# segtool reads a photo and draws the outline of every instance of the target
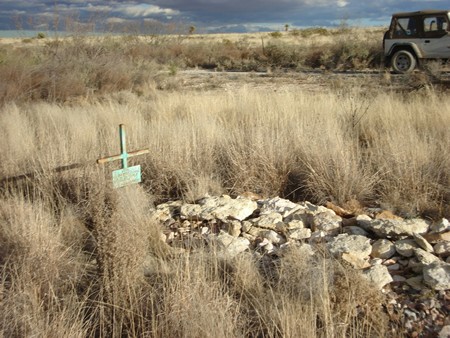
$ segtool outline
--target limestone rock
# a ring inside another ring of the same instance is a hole
[[[356,269],[364,269],[370,267],[371,265],[368,261],[358,256],[351,253],[347,253],[343,252],[341,257],[342,259],[350,264]]]
[[[272,230],[265,230],[260,233],[260,236],[266,239],[270,242],[274,244],[281,244],[286,242],[285,238],[276,232]]]
[[[371,231],[381,238],[385,238],[389,236],[397,237],[406,235],[411,236],[414,234],[424,234],[428,231],[429,225],[425,220],[419,219],[400,220],[390,219],[378,219],[370,222],[369,229]]]
[[[382,265],[375,265],[368,269],[364,271],[363,270],[363,275],[378,288],[380,289],[384,286],[392,282],[393,280],[386,266]]]
[[[434,248],[434,252],[439,255],[443,257],[447,257],[450,256],[450,242],[445,241],[447,242],[442,242],[435,244]]]
[[[436,262],[424,267],[423,272],[424,283],[426,284],[435,290],[450,290],[450,264],[441,262]]]
[[[342,225],[342,218],[338,216],[333,212],[330,211],[318,213],[317,214],[313,216],[313,228],[316,230],[320,230],[324,231],[329,232],[340,229]]]
[[[251,215],[258,208],[257,202],[251,200],[246,198],[239,198],[233,199],[226,195],[219,197],[210,197],[208,196],[200,200],[198,203],[202,207],[202,211],[199,218],[209,220],[211,215],[215,218],[225,222],[229,219],[234,219],[242,221]]]
[[[390,241],[385,239],[381,239],[376,241],[372,244],[372,249],[371,256],[377,258],[387,259],[392,257],[396,252],[395,245]]]
[[[242,226],[240,221],[234,220],[228,223],[228,233],[234,237],[239,237],[239,236],[241,233]]]
[[[356,218],[356,222],[358,226],[366,231],[369,231],[370,229],[371,223],[373,220],[370,216],[362,214],[363,215],[358,215]]]
[[[432,254],[422,249],[418,248],[414,250],[414,253],[419,262],[425,265],[428,265],[434,262],[440,262],[440,259]]]
[[[372,248],[370,244],[370,240],[364,236],[354,235],[340,234],[331,240],[327,245],[328,249],[334,256],[341,257],[343,253],[349,253],[353,255],[362,259],[370,255]]]
[[[432,224],[431,227],[430,232],[433,233],[440,233],[450,231],[450,223],[446,218],[442,218],[439,222]]]
[[[413,234],[413,237],[416,243],[424,250],[428,252],[433,252],[434,250],[430,243],[422,236],[418,234]]]
[[[211,235],[209,239],[215,240],[218,245],[218,249],[223,251],[228,257],[233,257],[244,251],[248,249],[250,245],[250,241],[248,239],[241,237],[234,237],[225,232],[222,229],[217,236]]]
[[[288,232],[288,236],[290,239],[297,240],[307,239],[311,237],[311,230],[307,228],[302,228],[298,229],[292,230]]]
[[[202,208],[200,205],[196,204],[185,204],[181,206],[180,211],[180,215],[182,219],[193,220],[198,220],[200,219],[200,215],[202,212]]]
[[[403,239],[395,242],[395,248],[398,253],[399,254],[405,257],[412,257],[414,254],[414,249],[418,248],[418,246],[416,242],[412,239]]]
[[[260,213],[261,215],[274,213],[278,213],[282,215],[282,217],[286,217],[290,214],[297,210],[302,209],[306,209],[298,204],[297,204],[286,199],[283,199],[279,197],[275,197],[270,199],[260,200],[258,202],[260,206]]]
[[[277,225],[282,224],[283,224],[283,219],[282,217],[279,213],[273,212],[272,213],[266,214],[252,220],[253,225],[262,228],[274,230],[277,229]]]
[[[366,231],[362,228],[358,226],[344,226],[343,228],[343,232],[348,234],[351,235],[355,235],[368,236],[368,232]]]

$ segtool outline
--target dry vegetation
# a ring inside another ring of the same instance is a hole
[[[288,33],[286,39],[264,35],[264,51],[259,37],[254,41],[239,36],[204,42],[201,37],[132,37],[92,39],[78,38],[0,47],[0,131],[4,138],[0,153],[0,335],[6,337],[126,337],[379,337],[388,335],[387,323],[381,309],[382,297],[356,274],[326,256],[308,261],[299,249],[292,249],[282,260],[268,266],[248,254],[231,260],[215,256],[213,247],[182,255],[169,249],[159,238],[159,227],[151,221],[150,210],[156,201],[179,198],[191,201],[205,194],[239,194],[246,191],[319,203],[329,201],[349,207],[380,206],[405,216],[450,217],[450,98],[427,83],[421,89],[409,93],[367,87],[363,77],[353,87],[334,85],[324,92],[268,90],[243,87],[233,91],[185,91],[179,84],[178,69],[195,66],[245,70],[274,68],[309,69],[314,68],[335,69],[379,67],[379,32],[365,32],[378,37],[368,44],[360,33],[352,41],[343,34],[333,43],[326,33]],[[118,124],[127,124],[128,150],[150,147],[150,154],[131,161],[143,167],[143,184],[118,190],[110,189],[110,172],[119,165],[95,166],[95,159],[118,152]],[[76,163],[83,165],[70,171],[55,172],[51,169]],[[25,178],[7,179],[30,172]]]

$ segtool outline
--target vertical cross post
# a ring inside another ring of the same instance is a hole
[[[123,124],[120,124],[119,126],[120,146],[121,152],[121,156],[122,168],[126,168],[128,167],[127,158],[128,160],[128,155],[126,151],[126,136],[125,129]]]
[[[97,164],[102,164],[113,161],[117,160],[121,160],[122,169],[113,171],[113,186],[117,188],[131,184],[141,182],[141,172],[140,165],[128,167],[128,158],[130,157],[144,154],[149,153],[149,149],[143,149],[131,152],[127,152],[126,147],[126,138],[125,125],[121,124],[119,126],[120,145],[120,149],[121,153],[113,156],[101,158],[97,160]]]

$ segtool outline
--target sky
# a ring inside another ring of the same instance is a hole
[[[286,24],[291,28],[301,28],[317,26],[332,27],[343,23],[353,26],[387,26],[392,12],[413,11],[424,9],[450,9],[450,1],[430,0],[263,0],[140,0],[136,1],[100,0],[74,0],[70,1],[60,0],[0,0],[0,30],[16,30],[29,29],[41,31],[61,30],[110,31],[131,31],[145,33],[181,32],[192,26],[198,33],[219,32],[245,32],[282,30]]]

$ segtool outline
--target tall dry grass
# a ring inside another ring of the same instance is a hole
[[[413,93],[364,88],[365,78],[351,87],[335,85],[321,92],[260,90],[248,87],[226,92],[156,91],[158,77],[134,77],[141,64],[146,70],[145,53],[161,51],[156,43],[146,46],[132,39],[123,46],[113,39],[106,45],[85,45],[85,40],[65,46],[50,45],[52,61],[32,59],[41,55],[39,50],[18,50],[1,54],[12,67],[2,67],[0,71],[18,81],[16,88],[9,82],[3,87],[0,126],[3,144],[0,150],[0,335],[6,337],[40,336],[45,337],[337,337],[378,337],[388,335],[386,319],[381,309],[382,297],[357,274],[326,255],[310,258],[301,247],[294,247],[277,260],[247,254],[231,259],[216,255],[213,245],[186,254],[173,250],[160,240],[160,226],[152,221],[150,212],[155,202],[170,199],[194,200],[206,194],[239,194],[249,190],[265,196],[278,195],[298,201],[306,199],[318,203],[330,201],[343,205],[354,203],[391,209],[405,216],[449,217],[449,138],[450,103],[446,94],[429,87]],[[111,189],[111,171],[119,167],[119,163],[96,166],[95,159],[119,152],[118,127],[122,122],[126,125],[128,151],[147,146],[151,154],[130,159],[131,164],[142,164],[143,184],[119,190]],[[71,101],[73,78],[57,77],[69,70],[79,80],[85,66],[90,69],[80,86],[82,90],[77,102]],[[74,53],[85,63],[54,61]],[[77,164],[72,170],[54,172],[54,168]],[[60,73],[45,73],[56,64]],[[43,90],[51,95],[34,101]],[[14,63],[15,52],[24,57]],[[116,69],[111,67],[110,60],[118,61]],[[120,58],[113,51],[122,46]],[[90,96],[89,89],[99,93]]]

